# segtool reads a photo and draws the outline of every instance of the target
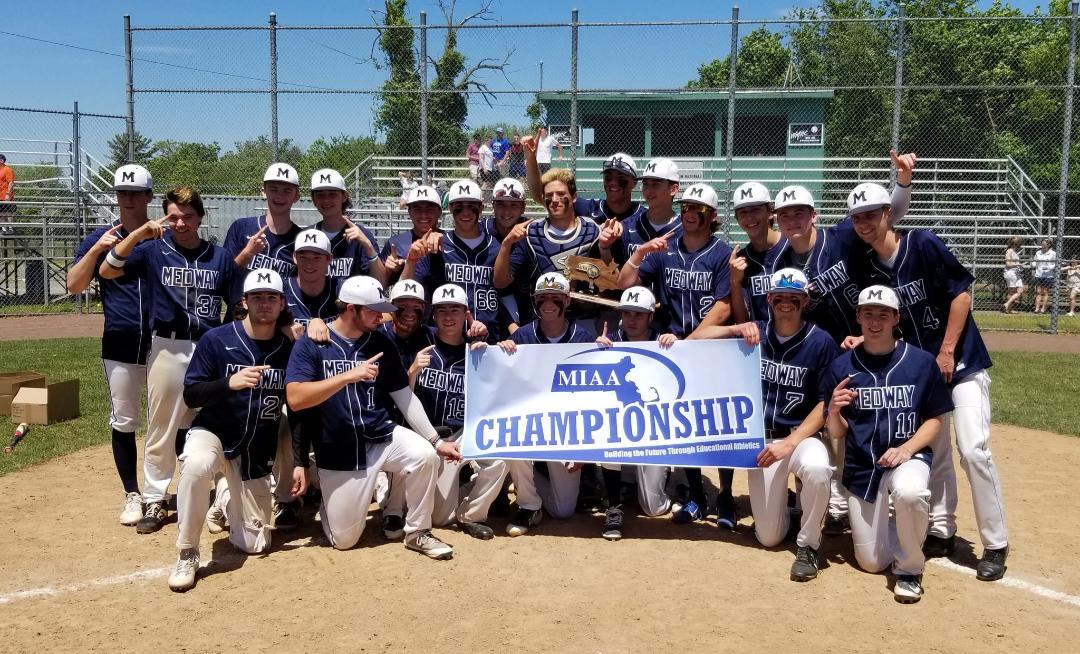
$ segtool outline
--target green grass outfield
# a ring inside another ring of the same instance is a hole
[[[11,456],[0,453],[0,475],[87,447],[109,442],[111,432],[108,426],[109,402],[99,352],[99,338],[81,338],[12,342],[0,342],[0,360],[3,371],[34,370],[47,375],[50,380],[81,379],[81,418],[48,426],[32,425],[29,434]],[[994,421],[1066,434],[1080,436],[1080,423],[1075,419],[1074,396],[1070,389],[1080,388],[1080,355],[1012,352],[994,352],[992,393]],[[0,440],[5,446],[16,426],[6,417],[0,417]]]
[[[978,326],[982,331],[995,330],[1017,330],[1035,332],[1050,332],[1050,315],[1027,313],[1004,314],[996,311],[975,311],[974,316]],[[1063,313],[1059,315],[1058,328],[1060,334],[1080,334],[1080,316],[1069,317]]]

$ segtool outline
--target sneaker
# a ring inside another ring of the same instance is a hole
[[[405,541],[406,548],[423,554],[433,559],[440,560],[446,560],[452,558],[453,554],[453,550],[451,546],[443,542],[432,534],[430,530],[421,530],[408,537]]]
[[[717,526],[725,529],[734,530],[738,521],[737,510],[737,506],[733,496],[729,493],[721,493],[717,498],[717,517],[716,522]]]
[[[197,549],[191,548],[181,550],[174,570],[168,579],[168,584],[171,590],[175,592],[184,592],[194,587],[197,573],[200,563],[200,557]]]
[[[998,549],[985,549],[983,555],[977,566],[977,579],[984,581],[995,581],[1000,579],[1004,576],[1006,569],[1005,563],[1009,550],[1008,546]]]
[[[672,514],[678,513],[685,505],[689,500],[689,487],[684,484],[677,484],[675,488],[674,497],[672,498],[671,509]]]
[[[819,571],[818,564],[818,553],[816,549],[808,546],[799,546],[796,553],[796,558],[792,565],[790,573],[790,578],[792,581],[803,582],[809,581],[817,577]]]
[[[144,506],[142,500],[141,494],[137,492],[130,492],[126,494],[123,508],[119,519],[121,525],[128,526],[135,526],[144,515]]]
[[[955,545],[955,536],[944,537],[928,534],[923,545],[923,551],[924,555],[927,559],[934,558],[947,558],[952,555]]]
[[[300,524],[300,504],[297,500],[292,502],[279,503],[275,506],[274,515],[274,528],[277,530],[286,531],[296,529]]]
[[[831,514],[827,514],[822,530],[823,535],[834,536],[844,534],[849,528],[848,516],[842,514],[838,515]]]
[[[217,506],[211,506],[207,512],[206,517],[206,522],[209,533],[214,534],[220,533],[228,529],[227,517],[223,509]]]
[[[605,515],[605,520],[602,534],[603,538],[612,541],[621,539],[623,534],[622,526],[623,522],[623,512],[620,506],[616,506],[606,510]]]
[[[677,511],[673,514],[672,522],[676,524],[687,524],[691,522],[703,519],[705,517],[703,511],[696,501],[689,500]]]
[[[481,540],[491,540],[494,536],[494,530],[489,526],[485,524],[477,522],[463,522],[459,521],[457,524],[460,529],[471,537]]]
[[[404,522],[401,516],[387,514],[382,517],[382,532],[385,539],[392,541],[401,540],[404,536]]]
[[[136,533],[145,534],[153,533],[161,529],[164,524],[167,514],[164,501],[157,501],[146,504],[143,517],[136,522]]]
[[[924,592],[921,584],[922,574],[918,575],[898,575],[894,587],[894,597],[897,602],[905,604],[910,604],[918,602],[921,598]]]
[[[506,528],[506,533],[510,536],[514,537],[526,534],[530,528],[540,524],[542,517],[541,509],[531,510],[519,508],[517,512],[508,524]]]

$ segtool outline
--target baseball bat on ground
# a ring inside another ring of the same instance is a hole
[[[11,454],[16,446],[17,446],[29,431],[29,427],[27,423],[20,423],[16,429],[13,436],[8,445],[4,449],[4,454]]]

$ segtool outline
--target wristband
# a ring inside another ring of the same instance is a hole
[[[111,268],[118,269],[123,269],[127,257],[116,255],[115,250],[110,250],[106,256],[105,261]]]
[[[633,263],[632,260],[627,260],[627,265],[635,269],[640,269],[640,265],[636,264]]]
[[[909,188],[911,185],[911,183],[905,184],[899,183],[897,180],[896,185],[897,186],[903,188]]]

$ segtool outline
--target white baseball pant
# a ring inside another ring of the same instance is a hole
[[[956,533],[957,481],[952,459],[951,436],[950,426],[955,427],[956,443],[960,453],[960,461],[970,483],[975,516],[983,546],[988,549],[998,549],[1009,545],[1002,486],[989,446],[991,419],[991,407],[989,391],[991,380],[988,371],[982,370],[952,387],[951,393],[955,410],[943,420],[942,435],[935,444],[931,480],[932,501],[931,514],[931,533],[944,538]]]
[[[272,471],[274,483],[273,492],[275,503],[289,503],[297,499],[291,496],[293,461],[292,433],[287,415],[283,412],[282,417],[279,423],[276,452]]]
[[[929,523],[929,483],[930,469],[924,461],[913,459],[883,473],[877,495],[873,504],[849,494],[849,518],[856,559],[861,568],[869,572],[880,572],[891,564],[893,573],[915,575],[923,573],[925,559],[922,549]],[[890,521],[890,499],[896,516]]]
[[[323,531],[335,549],[343,550],[351,548],[359,541],[365,527],[368,513],[379,472],[383,470],[394,473],[404,481],[406,501],[409,509],[405,519],[405,535],[431,528],[435,496],[435,484],[439,458],[431,444],[418,434],[404,427],[396,426],[390,441],[366,446],[367,469],[354,471],[342,471],[319,468],[318,473],[322,495],[320,514]]]
[[[671,500],[666,491],[670,470],[667,466],[635,465],[630,467],[635,476],[639,506],[644,514],[650,517],[655,517],[667,514],[671,508]],[[622,465],[605,463],[600,467],[610,470],[622,470]],[[609,501],[617,502],[619,498],[609,498]]]
[[[229,526],[229,541],[241,551],[251,554],[264,552],[269,549],[271,542],[270,516],[272,509],[269,475],[246,481],[242,480],[239,457],[228,461],[225,457],[220,439],[215,434],[200,428],[189,430],[180,462],[180,475],[177,488],[178,532],[177,549],[198,548],[209,504],[209,491],[213,487],[215,474],[223,474],[230,490],[224,504]]]
[[[103,365],[111,402],[110,426],[114,430],[125,433],[136,433],[141,425],[141,402],[143,390],[147,383],[146,365],[103,359]]]
[[[532,461],[512,460],[509,462],[510,474],[514,484],[519,508],[530,510],[544,508],[553,518],[564,519],[573,516],[576,512],[581,476],[580,469],[570,473],[565,464],[560,462],[541,462],[540,465],[547,465],[548,476],[537,474]]]
[[[145,443],[144,460],[144,503],[162,501],[174,474],[176,463],[176,439],[178,430],[189,428],[195,411],[187,406],[183,401],[184,378],[196,344],[190,340],[165,338],[155,335],[152,340],[147,365],[148,424]]]
[[[836,518],[848,513],[848,493],[841,480],[841,475],[834,475],[830,482],[830,493],[828,505],[828,513]],[[834,470],[843,470],[845,463],[845,438],[835,439],[829,438],[826,444],[830,457],[830,463]]]
[[[800,528],[796,542],[798,546],[809,546],[816,550],[820,548],[824,516],[829,507],[830,485],[834,470],[829,461],[829,452],[824,442],[815,436],[801,441],[790,456],[765,468],[748,469],[750,500],[756,538],[764,547],[775,547],[781,543],[789,530],[790,516],[787,504],[788,476],[793,473],[802,483],[799,495],[801,499],[802,513]]]

